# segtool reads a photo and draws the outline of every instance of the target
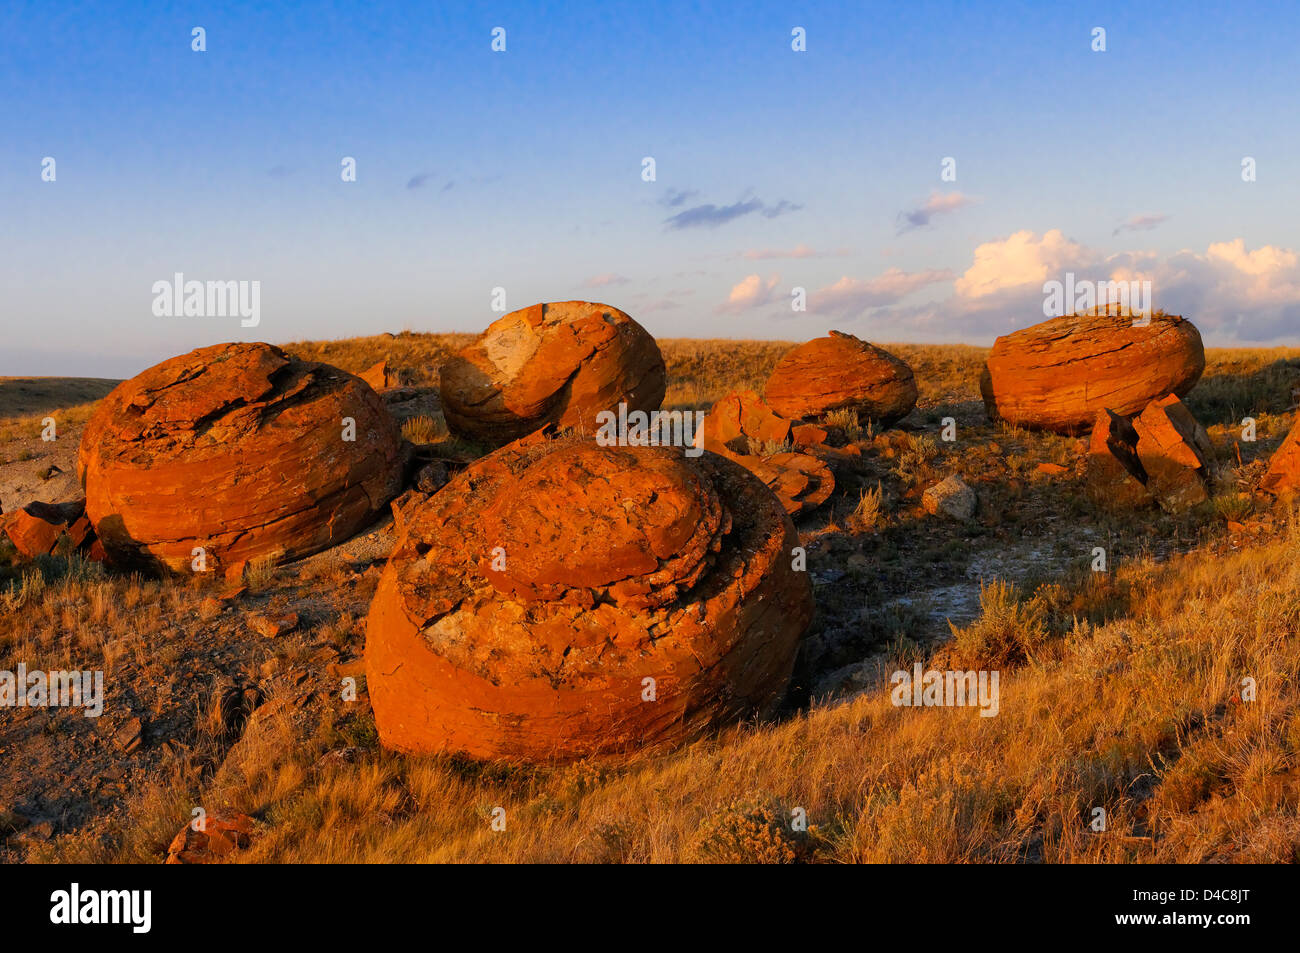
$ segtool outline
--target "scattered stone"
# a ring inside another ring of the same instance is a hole
[[[490,325],[481,337],[442,367],[440,389],[444,416],[451,431],[475,440],[498,446],[532,433],[548,424],[595,433],[598,427],[597,414],[625,403],[629,412],[658,410],[666,389],[666,370],[662,356],[652,336],[626,313],[607,305],[578,301],[534,305],[507,315]]]
[[[446,463],[441,460],[435,460],[426,464],[417,472],[415,480],[415,487],[421,494],[430,495],[438,491],[450,480],[450,472]]]
[[[1049,476],[1059,476],[1069,473],[1069,467],[1051,463],[1041,463],[1036,468],[1037,472]]]
[[[459,752],[474,757],[534,761],[569,760],[687,742],[714,727],[773,711],[783,697],[800,637],[812,618],[812,592],[807,573],[794,570],[790,557],[799,537],[773,494],[747,470],[716,454],[692,458],[670,447],[602,447],[576,434],[554,440],[512,444],[476,462],[413,511],[380,579],[368,618],[365,660],[368,689],[382,743],[409,752]]]
[[[1087,486],[1089,495],[1100,506],[1119,509],[1138,508],[1151,505],[1155,500],[1146,488],[1147,474],[1137,453],[1138,436],[1129,418],[1104,409],[1097,414],[1091,436],[1087,470]]]
[[[953,474],[943,481],[928,488],[922,496],[922,504],[925,510],[932,515],[944,515],[956,520],[964,522],[973,519],[977,505],[977,498],[974,490],[965,483],[958,474]]]
[[[1132,422],[1138,437],[1136,451],[1147,476],[1146,487],[1164,510],[1171,512],[1181,512],[1209,499],[1209,461],[1213,459],[1213,447],[1205,430],[1176,396],[1172,394],[1150,403]]]
[[[884,350],[848,334],[832,330],[828,337],[813,340],[797,347],[783,357],[773,370],[765,385],[764,396],[772,410],[786,418],[818,421],[830,412],[841,409],[855,409],[864,425],[869,419],[879,426],[888,426],[900,420],[914,409],[918,393],[912,370],[907,363]]]
[[[1206,363],[1200,334],[1192,323],[1176,316],[1156,315],[1145,326],[1135,325],[1131,316],[1103,315],[1058,317],[998,338],[987,360],[980,385],[989,418],[1029,428],[1075,433],[1085,430],[1105,408],[1125,417],[1137,414],[1153,400],[1167,394],[1185,396],[1202,375]]]
[[[321,772],[341,765],[357,763],[363,759],[367,750],[357,746],[348,746],[327,751],[315,761],[312,767],[312,772]]]
[[[247,815],[230,810],[222,809],[207,814],[201,822],[202,830],[196,832],[193,821],[179,832],[168,847],[167,864],[204,864],[222,861],[237,851],[249,848],[257,835],[256,822]]]
[[[142,744],[143,725],[139,717],[131,717],[115,733],[113,739],[115,744],[121,752],[128,755],[135,752]]]
[[[267,344],[225,344],[205,348],[168,360],[119,385],[103,400],[83,432],[77,470],[87,490],[86,511],[112,561],[126,567],[191,573],[195,547],[204,549],[206,568],[237,579],[241,564],[263,556],[289,562],[343,541],[370,523],[401,487],[405,459],[396,423],[372,389],[356,377],[328,365],[301,361]]]
[[[298,626],[300,620],[297,613],[287,613],[276,615],[259,614],[249,616],[250,625],[261,635],[266,638],[276,638],[293,630]]]

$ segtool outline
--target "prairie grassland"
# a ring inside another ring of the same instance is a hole
[[[815,580],[819,614],[795,674],[803,686],[780,719],[736,727],[677,751],[650,751],[629,760],[535,767],[392,754],[380,748],[366,700],[340,702],[338,675],[357,671],[378,564],[331,552],[292,567],[262,569],[256,585],[227,605],[202,586],[113,575],[59,555],[24,568],[0,541],[0,667],[105,668],[112,708],[128,707],[148,720],[145,746],[126,756],[108,742],[117,722],[96,730],[76,713],[33,713],[11,729],[0,719],[0,859],[39,861],[159,861],[196,806],[237,809],[257,817],[262,835],[238,860],[250,862],[549,861],[857,862],[886,861],[1110,862],[1295,861],[1300,858],[1300,522],[1295,511],[1256,498],[1251,485],[1293,420],[1300,351],[1210,351],[1208,372],[1188,401],[1214,437],[1222,463],[1217,499],[1191,515],[1112,517],[1083,496],[1078,440],[996,426],[984,419],[977,383],[984,350],[954,346],[892,345],[916,371],[922,400],[902,430],[859,437],[868,470],[799,527],[813,566],[838,572]],[[661,341],[670,372],[668,406],[705,407],[732,386],[757,387],[788,345],[769,342]],[[439,363],[468,336],[404,335],[289,347],[357,372],[384,358],[414,388],[434,385]],[[888,676],[912,666],[1000,671],[999,710],[894,707]],[[979,488],[982,520],[968,526],[940,524],[917,511],[920,488],[955,471]],[[940,612],[957,621],[944,640],[920,638],[917,604],[942,583],[971,576],[977,603],[972,613]],[[11,817],[30,811],[35,787],[50,801],[69,791],[54,837],[29,839]],[[249,631],[250,612],[299,611],[304,624],[290,635],[268,640]],[[851,667],[850,688],[820,693],[816,674]],[[1111,548],[1109,572],[1089,571],[1092,535]],[[937,439],[939,421],[956,418],[963,438],[954,446]],[[1078,557],[1045,562],[1039,549],[1056,538]],[[1259,441],[1240,440],[1243,417],[1258,420]],[[1046,461],[1070,470],[1050,479],[1034,470]],[[494,808],[505,809],[506,830],[491,829]],[[807,813],[807,831],[791,829],[796,810]],[[1097,808],[1105,811],[1106,831],[1093,831]],[[1249,535],[1227,528],[1236,519],[1250,523]]]

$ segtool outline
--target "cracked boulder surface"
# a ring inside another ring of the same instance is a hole
[[[1146,325],[1135,324],[1131,316],[1101,314],[1055,318],[998,338],[989,355],[980,385],[989,418],[1028,428],[1076,435],[1091,427],[1102,409],[1124,416],[1138,415],[1151,401],[1172,393],[1182,398],[1192,389],[1206,368],[1202,338],[1192,323],[1178,316],[1154,315]]]
[[[778,415],[790,419],[819,420],[832,411],[843,409],[856,409],[862,424],[870,420],[877,426],[888,426],[902,419],[915,408],[918,393],[912,369],[906,362],[881,348],[839,331],[831,331],[827,337],[812,340],[795,348],[783,357],[770,374],[764,389],[764,400]]]
[[[484,759],[563,761],[684,743],[715,727],[776,710],[783,698],[799,641],[813,615],[809,575],[791,566],[798,536],[774,495],[748,471],[710,452],[693,459],[671,447],[604,447],[573,433],[558,439],[518,441],[476,462],[427,500],[410,509],[369,611],[365,657],[368,689],[381,739],[388,747],[407,752],[453,752]]]
[[[795,516],[815,509],[828,499],[835,486],[834,474],[825,462],[808,453],[787,451],[781,448],[790,444],[796,427],[801,427],[811,450],[821,446],[827,434],[818,428],[780,417],[752,390],[733,390],[716,402],[705,418],[702,430],[696,437],[696,445],[732,460],[754,473],[776,494],[788,514]],[[820,435],[820,441],[811,441],[813,435]]]
[[[627,314],[608,305],[578,301],[537,304],[506,315],[489,326],[482,336],[441,368],[440,390],[444,414],[450,429],[460,435],[497,447],[532,433],[549,424],[592,432],[597,429],[596,415],[626,402],[629,412],[658,410],[665,394],[666,367],[655,339]]]
[[[341,542],[369,524],[401,489],[405,453],[399,431],[379,396],[362,380],[330,365],[301,361],[268,344],[228,343],[199,349],[163,362],[120,384],[105,398],[83,431],[76,468],[86,490],[86,511],[111,562],[125,567],[182,573],[192,571],[193,549],[203,547],[207,571],[230,571],[262,556],[289,562]]]

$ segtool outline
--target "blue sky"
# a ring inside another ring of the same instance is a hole
[[[7,3],[0,7],[0,275],[4,290],[0,374],[128,375],[171,355],[221,340],[330,338],[404,329],[478,331],[493,320],[492,289],[504,286],[510,310],[542,300],[598,299],[625,309],[656,335],[807,339],[836,326],[868,339],[988,342],[997,334],[1041,320],[1044,278],[1136,276],[1152,280],[1156,305],[1192,318],[1212,344],[1300,341],[1300,130],[1295,122],[1300,15],[1289,3],[1012,4],[1008,3],[812,4]],[[179,271],[189,279],[261,281],[261,325],[246,329],[229,317],[155,317],[152,286]],[[340,181],[342,157],[357,159],[357,182]],[[790,290],[807,288],[808,311],[792,312]],[[956,158],[956,181],[940,180],[941,159]],[[806,29],[807,51],[791,50],[791,28]],[[43,157],[57,160],[57,181],[41,181]],[[206,29],[206,52],[191,51],[193,27]],[[491,51],[493,27],[506,29],[506,52]],[[1256,159],[1257,181],[1241,181],[1244,156]],[[1092,28],[1106,28],[1106,52],[1092,51]],[[642,181],[642,157],[656,158],[656,181]]]

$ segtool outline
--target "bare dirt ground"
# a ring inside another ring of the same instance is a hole
[[[220,799],[259,805],[259,821],[288,835],[320,821],[301,816],[304,785],[336,771],[400,770],[379,750],[361,673],[365,613],[393,535],[390,517],[358,538],[296,565],[255,571],[240,585],[169,582],[122,576],[57,556],[26,567],[0,542],[0,667],[105,669],[107,700],[102,719],[55,709],[0,710],[0,860],[158,860],[194,806]],[[1232,553],[1276,532],[1279,518],[1248,492],[1289,427],[1300,375],[1300,352],[1212,351],[1207,375],[1188,403],[1209,429],[1218,451],[1217,493],[1210,505],[1173,517],[1155,510],[1120,517],[1098,509],[1084,494],[1084,444],[1078,440],[989,424],[977,395],[980,348],[901,345],[891,348],[912,364],[922,391],[918,409],[890,432],[855,434],[863,463],[839,476],[832,500],[797,523],[816,591],[818,614],[800,653],[787,718],[829,711],[857,692],[876,688],[885,662],[925,657],[981,616],[981,586],[996,581],[1013,582],[1021,592],[1043,592],[1084,619],[1110,619],[1124,601],[1089,571],[1098,546],[1113,563],[1162,562],[1198,550]],[[33,499],[60,500],[77,493],[71,460],[90,405],[114,382],[0,379],[0,498],[7,510]],[[410,427],[427,419],[431,453],[455,467],[481,450],[446,436],[436,407],[436,368],[468,336],[407,334],[291,345],[290,350],[358,372],[386,358],[407,390],[393,412]],[[670,377],[668,408],[705,407],[735,385],[757,387],[788,346],[779,342],[663,341]],[[957,472],[975,489],[980,501],[975,520],[964,524],[929,516],[919,504],[923,489]],[[445,784],[504,784],[511,770],[452,763]],[[862,494],[879,488],[880,510],[866,525],[860,519]],[[357,702],[340,701],[339,680],[356,676],[363,689]],[[365,810],[395,819],[411,808],[400,798]],[[1246,414],[1258,418],[1259,441],[1242,443],[1239,422]],[[58,441],[40,440],[41,416],[59,420]],[[269,636],[264,622],[293,615],[297,623]],[[941,421],[957,421],[957,441],[941,440]]]

